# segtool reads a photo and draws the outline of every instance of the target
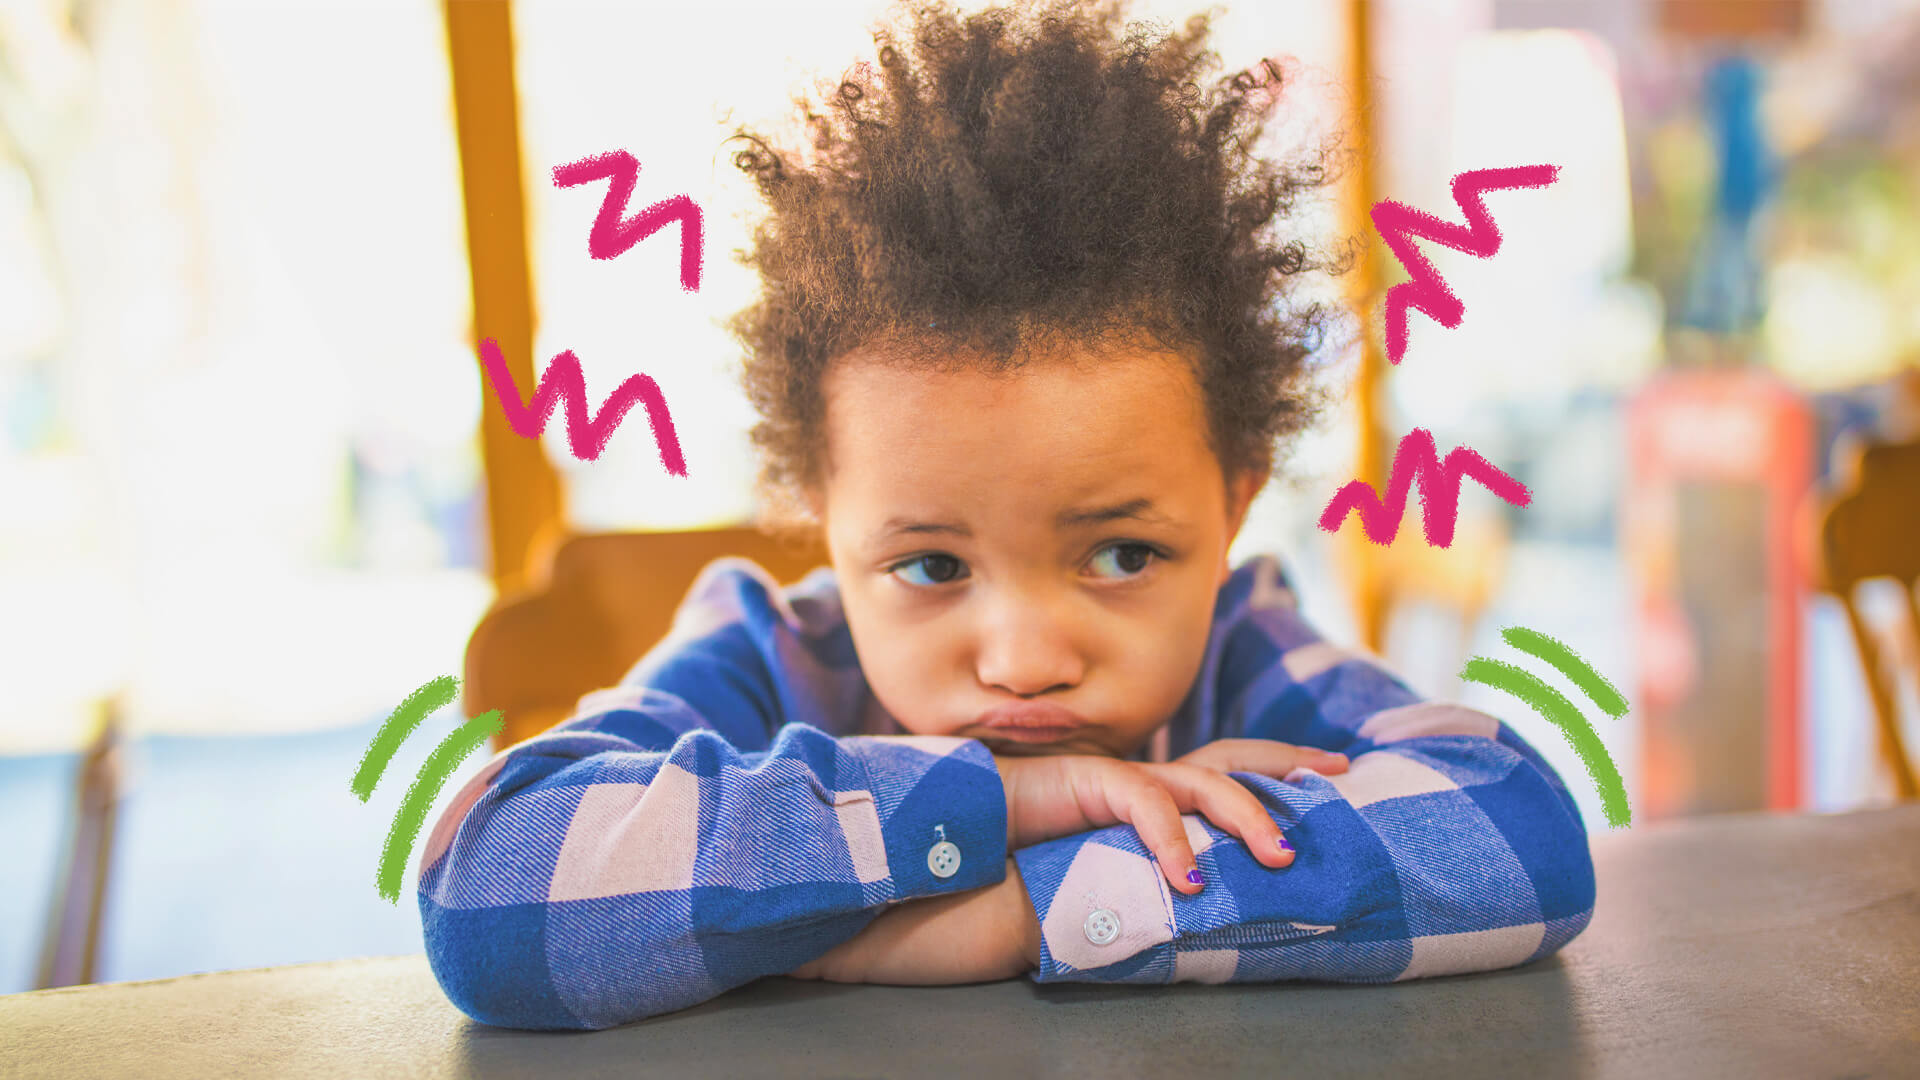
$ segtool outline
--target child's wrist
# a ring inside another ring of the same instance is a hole
[[[1007,879],[1005,885],[1010,904],[1013,908],[1013,918],[1017,926],[1021,952],[1028,971],[1037,970],[1041,959],[1041,930],[1038,917],[1015,860],[1010,855],[1007,860]]]

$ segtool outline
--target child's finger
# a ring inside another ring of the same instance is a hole
[[[1290,867],[1294,858],[1293,850],[1281,845],[1282,833],[1263,803],[1241,783],[1220,772],[1200,766],[1171,763],[1140,766],[1168,789],[1178,804],[1191,807],[1222,829],[1240,838],[1257,861],[1272,868]]]
[[[1144,844],[1159,863],[1172,888],[1185,895],[1197,894],[1205,885],[1198,872],[1197,861],[1181,818],[1183,811],[1169,791],[1154,779],[1129,763],[1114,763],[1121,766],[1112,770],[1103,785],[1115,815],[1133,826]]]
[[[1323,774],[1336,774],[1346,771],[1350,763],[1344,754],[1266,739],[1221,739],[1198,748],[1176,760],[1174,764],[1199,765],[1222,772],[1243,771],[1282,778],[1298,767],[1307,767]]]
[[[1259,740],[1250,740],[1250,745],[1244,747],[1245,759],[1252,768],[1237,763],[1222,771],[1252,771],[1283,777],[1297,768],[1306,767],[1324,774],[1343,773],[1350,763],[1346,755],[1314,747],[1296,746]]]

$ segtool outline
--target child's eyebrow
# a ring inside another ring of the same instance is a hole
[[[1176,524],[1173,519],[1156,507],[1150,497],[1139,497],[1119,503],[1101,507],[1071,508],[1056,515],[1056,528],[1064,530],[1126,519],[1170,526]],[[945,534],[971,539],[972,532],[964,523],[928,522],[897,516],[889,519],[874,535],[872,543],[880,543],[898,534]]]
[[[1056,518],[1056,528],[1066,529],[1124,519],[1131,519],[1151,523],[1172,525],[1172,519],[1158,509],[1149,497],[1138,497],[1127,501],[1103,507],[1072,509],[1061,512]]]
[[[971,531],[964,524],[929,522],[919,522],[909,518],[895,517],[889,519],[881,528],[874,533],[871,542],[877,544],[885,541],[898,534],[950,534],[965,538],[972,537]]]

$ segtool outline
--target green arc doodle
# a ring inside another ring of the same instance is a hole
[[[441,741],[422,765],[391,825],[376,873],[379,896],[397,905],[405,857],[424,823],[425,816],[449,776],[459,763],[504,726],[501,710],[496,709],[466,721]],[[449,675],[428,682],[409,695],[379,728],[349,786],[362,803],[367,801],[398,748],[426,716],[454,700],[457,681]]]
[[[1582,714],[1563,694],[1527,671],[1501,661],[1475,657],[1469,660],[1459,677],[1514,695],[1559,727],[1576,751],[1599,791],[1608,825],[1615,828],[1632,824],[1624,784],[1600,737]],[[1563,643],[1532,629],[1515,626],[1502,631],[1505,642],[1548,662],[1568,677],[1616,720],[1628,712],[1627,702],[1615,687]]]

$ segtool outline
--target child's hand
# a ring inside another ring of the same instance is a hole
[[[1304,766],[1321,773],[1340,773],[1346,770],[1350,761],[1344,754],[1265,739],[1224,738],[1205,744],[1176,759],[1175,763],[1199,765],[1225,773],[1235,771],[1250,772],[1282,778],[1295,768]]]
[[[1180,816],[1197,811],[1221,829],[1241,838],[1258,862],[1273,868],[1290,867],[1295,853],[1281,846],[1281,832],[1265,807],[1246,787],[1227,775],[1228,770],[1283,777],[1302,764],[1324,773],[1344,772],[1345,756],[1259,738],[1218,740],[1168,764],[1136,763],[1094,755],[994,756],[1006,791],[1010,849],[1121,822],[1132,824],[1175,890],[1188,896],[1201,891],[1196,860]]]

